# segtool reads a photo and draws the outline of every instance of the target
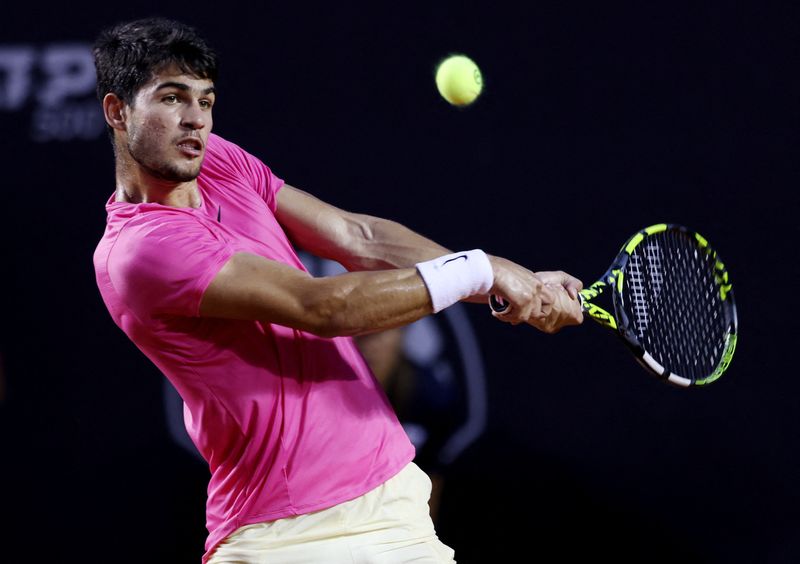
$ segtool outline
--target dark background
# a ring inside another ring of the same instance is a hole
[[[592,323],[548,337],[531,328],[500,325],[480,305],[468,308],[486,363],[490,412],[487,433],[460,459],[447,478],[439,530],[461,563],[610,558],[616,562],[800,562],[800,517],[798,381],[794,316],[798,195],[798,10],[769,3],[628,6],[495,3],[469,9],[457,2],[339,4],[269,3],[249,11],[226,1],[216,4],[65,10],[58,5],[4,5],[0,46],[91,42],[102,26],[149,14],[174,17],[198,26],[222,56],[214,130],[260,157],[281,177],[340,207],[395,219],[453,249],[480,247],[538,269],[564,269],[588,282],[601,273],[624,239],[640,227],[664,221],[686,224],[704,234],[729,266],[739,307],[740,343],[729,373],[708,389],[676,390],[645,375],[614,337]],[[0,349],[5,377],[0,414],[2,485],[1,561],[198,562],[203,550],[206,469],[166,436],[160,375],[113,324],[96,289],[91,256],[104,227],[104,203],[114,188],[113,154],[104,134],[87,139],[37,142],[31,136],[34,96],[17,112],[0,112],[0,146],[3,265]],[[437,61],[453,51],[469,54],[484,70],[485,92],[476,104],[462,111],[446,104],[436,92],[433,75]]]

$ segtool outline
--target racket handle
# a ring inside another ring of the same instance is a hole
[[[489,298],[489,303],[492,310],[497,313],[502,313],[508,309],[509,305],[504,299],[493,294]],[[584,311],[587,309],[584,296],[579,292],[578,297],[581,305],[581,309]]]
[[[500,297],[493,294],[489,298],[489,302],[490,306],[493,311],[498,313],[502,313],[508,309],[509,305]]]

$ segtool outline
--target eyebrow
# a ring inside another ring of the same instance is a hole
[[[166,88],[174,88],[178,89],[182,91],[190,91],[191,87],[187,84],[173,81],[168,81],[162,83],[157,86],[156,91]],[[201,94],[206,95],[213,93],[217,93],[214,85],[203,90]]]

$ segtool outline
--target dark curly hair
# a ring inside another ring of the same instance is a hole
[[[138,90],[156,74],[165,68],[173,64],[187,74],[216,82],[218,67],[218,57],[194,28],[178,22],[162,18],[147,18],[116,25],[101,32],[94,45],[93,52],[97,76],[97,95],[100,100],[109,92],[116,94],[122,100],[131,106]]]

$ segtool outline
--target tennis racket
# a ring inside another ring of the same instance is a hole
[[[682,226],[671,224],[657,224],[639,231],[625,243],[607,271],[594,284],[578,292],[584,314],[600,324],[617,332],[643,366],[657,377],[675,385],[684,387],[708,385],[718,379],[730,365],[737,344],[737,316],[732,287],[727,270],[716,252],[701,235]],[[494,311],[502,312],[509,306],[500,298],[491,295],[490,305]],[[604,293],[611,294],[611,307],[605,309],[594,302]]]

